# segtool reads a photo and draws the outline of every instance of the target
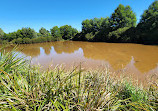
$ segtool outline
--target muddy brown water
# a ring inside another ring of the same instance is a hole
[[[63,64],[63,66],[67,69],[75,65],[76,66],[80,64],[83,68],[90,69],[95,69],[102,68],[107,66],[111,68],[114,72],[125,71],[126,69],[126,72],[136,75],[140,79],[144,78],[144,76],[155,73],[158,73],[158,46],[146,45],[137,44],[121,43],[110,43],[92,42],[88,42],[66,41],[60,41],[58,42],[40,43],[36,44],[20,45],[16,52],[20,52],[22,53],[18,56],[27,56],[28,59],[31,59],[31,63],[34,64],[40,64],[42,67],[47,68],[50,66],[53,67]],[[12,50],[13,46],[6,49],[8,51]]]

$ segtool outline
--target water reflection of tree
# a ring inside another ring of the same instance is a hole
[[[74,42],[68,41],[64,41],[66,42],[58,42],[54,44],[54,49],[58,54],[65,53],[73,53],[81,47],[78,47]]]
[[[51,46],[52,48],[51,44],[47,43],[48,44],[41,44],[41,46],[44,50],[46,55],[49,55],[51,51]]]
[[[27,56],[36,57],[39,55],[40,55],[40,48],[38,47],[28,47],[30,48],[25,48],[20,50],[20,49],[17,50],[23,53]]]
[[[84,56],[87,58],[89,58],[97,60],[101,60],[108,61],[113,68],[115,69],[119,69],[124,67],[130,62],[131,58],[131,57],[124,54],[125,53],[120,53],[119,48],[114,45],[107,44],[103,43],[94,43],[88,44],[84,43],[86,44],[82,45],[83,53],[84,51]]]
[[[82,42],[62,41],[58,42],[42,43],[38,44],[20,45],[18,49],[17,48],[18,51],[23,53],[28,56],[35,57],[40,55],[40,47],[42,47],[44,49],[46,54],[49,55],[51,50],[51,47],[54,47],[54,49],[58,54],[65,53],[73,53],[79,49],[80,48],[82,48],[83,52],[85,58],[91,58],[89,59],[99,60],[108,61],[113,68],[115,69],[119,69],[125,67],[131,61],[131,57],[133,57],[135,61],[135,63],[134,64],[137,69],[142,72],[147,72],[153,69],[157,66],[158,60],[158,47],[154,46],[148,46],[136,44],[120,44],[106,43],[102,43]],[[13,47],[11,47],[6,49],[7,51],[12,50]]]
[[[27,56],[36,57],[39,55],[40,55],[40,47],[37,46],[37,44],[31,44],[27,45],[18,45],[16,49],[16,51],[22,53]],[[14,44],[13,46],[9,46],[6,48],[5,49],[7,52],[12,51],[15,46]]]
[[[122,68],[123,65],[124,67],[131,61],[131,57],[134,57],[135,62],[134,64],[137,69],[142,72],[147,72],[157,67],[158,59],[158,55],[157,50],[158,52],[158,47],[152,46],[148,46],[136,44],[123,44],[103,43],[84,43],[83,42],[82,47],[84,54],[85,57],[88,58],[99,60],[104,60],[109,62],[114,69],[117,69]]]

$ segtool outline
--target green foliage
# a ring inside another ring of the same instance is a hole
[[[15,41],[16,44],[22,44],[23,43],[23,39],[21,38],[17,38]]]
[[[69,25],[65,25],[60,27],[60,31],[61,35],[64,40],[69,40],[74,38],[74,36],[78,33],[77,29],[73,28],[71,28],[73,27]]]
[[[23,38],[21,39],[25,38],[29,38],[32,39],[33,38],[37,38],[37,34],[33,29],[29,28],[22,28],[22,29],[17,31],[16,34],[17,38]]]
[[[157,19],[158,15],[158,1],[157,0],[151,4],[147,10],[145,10],[140,21],[140,24],[145,25],[141,27],[143,27],[145,28],[143,29],[148,28],[151,30],[153,30],[153,29],[158,27],[158,17]]]
[[[92,33],[100,31],[104,29],[105,30],[110,27],[109,17],[106,18],[99,18],[89,19],[91,20],[85,19],[87,20],[82,21],[82,32],[86,34],[87,33],[89,33],[94,32]]]
[[[111,23],[112,28],[113,26],[113,30],[115,30],[119,28],[128,27],[135,27],[136,25],[136,20],[137,22],[136,17],[135,12],[134,14],[130,6],[126,6],[126,8],[124,5],[120,4],[112,15],[110,19]]]
[[[46,37],[40,37],[32,39],[32,43],[38,43],[47,42],[56,41],[56,39],[54,37],[50,36]]]
[[[49,31],[42,27],[39,31],[40,35],[44,37],[48,37],[50,35]]]
[[[61,40],[62,38],[60,30],[61,29],[57,27],[59,26],[54,26],[51,30],[50,28],[51,32],[51,35],[58,40]]]
[[[12,32],[12,33],[5,34],[3,39],[6,40],[11,41],[15,39],[17,39],[17,37],[16,32]]]
[[[4,31],[0,28],[0,39],[2,39],[4,35]]]
[[[34,43],[38,43],[47,42],[47,38],[45,37],[37,37],[39,38],[35,38],[31,41]]]
[[[29,38],[23,38],[23,44],[31,44],[32,42],[33,41]]]
[[[110,27],[110,21],[109,17],[105,18],[96,18],[88,20],[89,19],[84,20],[82,23],[82,33],[81,33],[79,38],[76,39],[80,40],[83,39],[81,40],[96,41],[104,41],[106,40],[106,36],[109,32],[111,28]],[[75,38],[74,40],[76,40]]]
[[[147,10],[145,10],[140,21],[140,22],[137,27],[139,38],[143,43],[149,43],[149,44],[153,43],[158,44],[158,35],[157,31],[158,27],[158,2],[157,0],[151,4]]]
[[[93,23],[92,19],[88,20],[87,18],[86,20],[82,21],[82,31],[83,33],[87,33],[92,32],[92,26],[93,28],[92,23]]]
[[[94,36],[93,32],[89,33],[88,32],[85,36],[86,40],[91,41],[94,39],[95,35]]]
[[[19,71],[20,70],[24,67],[22,66],[26,66],[26,59],[25,61],[23,57],[19,58],[18,59],[18,54],[16,54],[15,49],[16,51],[16,46],[11,52],[7,52],[4,50],[5,49],[3,48],[7,46],[4,46],[0,48],[1,53],[0,54],[0,69],[8,73],[15,71],[13,70],[15,69]],[[1,74],[3,73],[0,73],[1,77],[2,75]]]
[[[107,37],[108,39],[108,41],[113,42],[120,42],[126,41],[128,40],[124,40],[128,38],[124,36],[123,38],[122,34],[126,32],[127,29],[128,31],[129,27],[123,27],[125,28],[120,28],[116,30],[109,33]]]
[[[6,40],[0,40],[0,44],[7,44],[9,42]]]

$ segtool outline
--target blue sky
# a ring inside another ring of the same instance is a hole
[[[104,17],[111,16],[111,15],[120,3],[121,4],[126,5],[130,5],[137,16],[138,21],[139,20],[141,15],[146,8],[147,10],[148,6],[155,0],[1,0],[0,5],[0,28],[2,28],[6,33],[16,31],[17,29],[21,29],[23,27],[30,27],[34,29],[38,32],[38,30],[42,27],[46,28],[48,30],[54,26],[57,25],[57,26],[61,26],[66,24],[71,25],[79,30],[81,30],[81,22],[86,19],[90,19],[96,17],[101,18],[99,17]]]

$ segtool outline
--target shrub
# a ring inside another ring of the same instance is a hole
[[[122,34],[126,32],[125,31],[129,29],[129,27],[123,27],[125,28],[120,28],[114,31],[108,33],[110,34],[107,35],[108,41],[113,42],[120,42],[124,40],[121,40],[126,38],[122,38]]]
[[[95,35],[94,36],[93,32],[89,33],[88,32],[85,36],[86,40],[91,41],[94,39]]]
[[[23,38],[23,44],[31,44],[32,43],[32,39],[28,38]]]
[[[22,44],[23,43],[23,39],[21,38],[17,38],[15,41],[16,44]]]
[[[0,40],[0,44],[7,44],[9,42],[6,40]]]

